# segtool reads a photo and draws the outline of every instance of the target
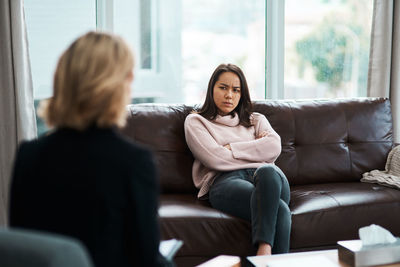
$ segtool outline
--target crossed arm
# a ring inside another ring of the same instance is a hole
[[[218,144],[201,119],[197,116],[188,117],[185,122],[185,135],[187,143],[194,156],[207,167],[219,171],[228,171],[237,168],[237,165],[245,165],[262,162],[271,163],[279,156],[281,150],[280,137],[272,128],[267,120],[263,115],[259,114],[255,124],[256,134],[254,140],[224,144]]]

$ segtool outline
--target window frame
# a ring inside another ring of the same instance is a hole
[[[266,0],[265,21],[266,38],[265,43],[266,44],[265,51],[265,64],[266,68],[265,73],[265,99],[284,99],[284,72],[285,30],[285,0]]]
[[[179,61],[181,53],[180,33],[173,36],[168,32],[161,30],[161,24],[164,29],[174,29],[182,27],[176,20],[171,19],[162,12],[164,10],[171,10],[178,15],[181,10],[179,0],[166,1],[154,0],[147,0],[151,2],[151,27],[152,31],[151,36],[152,42],[151,46],[152,54],[152,68],[141,68],[140,64],[141,60],[140,41],[136,45],[135,50],[136,63],[135,76],[136,76],[134,88],[140,88],[140,90],[135,89],[134,98],[144,100],[161,97],[167,102],[172,102],[168,99],[181,91],[181,84],[172,87],[169,81],[170,77],[175,77],[181,75],[182,69],[181,62]],[[114,8],[115,0],[96,0],[96,18],[97,30],[104,31],[114,32]],[[140,5],[140,0],[135,0],[137,5]],[[175,81],[181,81],[180,76]],[[138,16],[138,23],[140,23],[140,16]],[[170,43],[176,43],[172,47]],[[171,6],[175,7],[173,10]],[[163,44],[170,44],[167,46]]]

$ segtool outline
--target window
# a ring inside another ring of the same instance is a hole
[[[219,63],[234,63],[242,68],[247,78],[252,99],[277,98],[320,98],[366,96],[367,72],[373,0],[157,0],[66,0],[25,0],[25,10],[33,78],[34,94],[36,102],[51,95],[52,77],[59,55],[76,37],[90,30],[101,29],[112,31],[122,36],[131,46],[135,54],[136,63],[132,102],[155,102],[195,104],[204,101],[208,80]]]
[[[52,81],[58,58],[71,42],[78,36],[90,30],[96,30],[96,2],[75,0],[64,1],[44,0],[39,1],[31,0],[24,0],[24,8],[27,27],[27,31],[33,83],[35,108],[37,108],[40,100],[51,96],[52,92]],[[42,134],[48,130],[41,119],[37,117],[38,136]]]
[[[78,36],[90,30],[96,30],[96,24],[95,1],[87,1],[73,0],[65,1],[43,0],[39,1],[31,0],[24,0],[25,14],[31,63],[34,92],[35,99],[39,99],[46,98],[51,96],[52,80],[58,58],[71,42]]]
[[[135,54],[137,66],[133,88],[133,96],[137,102],[166,102],[199,103],[204,97],[208,80],[218,63],[234,63],[242,67],[247,76],[253,98],[264,98],[265,92],[265,41],[265,0],[234,1],[228,0],[182,0],[114,0],[81,1],[76,0],[72,1],[51,0],[43,1],[39,4],[32,0],[25,0],[25,6],[34,82],[35,98],[39,99],[51,96],[52,74],[59,56],[69,43],[82,33],[99,28],[113,31],[122,36],[131,44]]]
[[[114,31],[122,36],[132,44],[139,66],[134,84],[133,93],[134,98],[159,102],[182,103],[199,103],[204,99],[208,81],[214,69],[221,63],[234,63],[242,67],[247,76],[252,96],[256,98],[264,98],[265,90],[265,51],[264,46],[265,34],[265,0],[251,0],[247,1],[235,0],[187,0],[183,1],[175,0],[162,1],[158,0],[114,0]]]
[[[265,97],[265,0],[250,0],[246,1],[238,0],[184,0],[182,4],[182,69],[183,77],[184,101],[188,103],[199,103],[204,100],[208,82],[213,70],[221,63],[233,63],[241,67],[245,73],[250,90],[251,98],[256,99],[261,99]]]
[[[326,98],[366,96],[371,25],[373,0],[285,0],[285,37],[284,98]]]
[[[136,57],[135,79],[133,85],[133,94],[134,102],[177,102],[175,103],[184,102],[182,84],[181,39],[181,2],[176,0],[114,0],[114,13],[109,15],[113,17],[114,25],[113,31],[123,37],[131,45]]]

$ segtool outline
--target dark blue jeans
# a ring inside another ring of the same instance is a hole
[[[290,199],[290,188],[286,177],[280,169],[274,165],[265,165],[255,169],[246,169],[224,172],[218,175],[210,189],[209,194],[209,199],[212,206],[217,209],[237,217],[250,221],[252,226],[252,239],[255,246],[260,242],[266,242],[272,246],[272,253],[276,254],[281,253],[287,253],[289,249],[291,222],[291,214],[288,206]]]

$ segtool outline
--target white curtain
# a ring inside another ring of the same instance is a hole
[[[0,0],[0,225],[7,225],[8,196],[10,177],[16,149],[20,141],[35,138],[37,134],[33,95],[31,72],[29,59],[26,28],[23,7],[23,0]]]
[[[396,143],[400,142],[400,112],[400,48],[399,44],[400,38],[400,1],[396,0],[374,0],[372,32],[371,30],[371,40],[368,82],[368,96],[377,97],[387,97],[391,99],[394,129],[394,139]]]

